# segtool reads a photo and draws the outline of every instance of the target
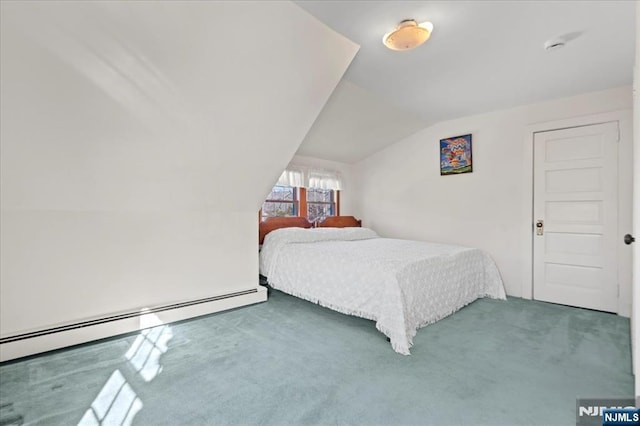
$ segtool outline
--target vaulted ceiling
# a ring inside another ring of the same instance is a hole
[[[335,30],[361,45],[360,51],[300,147],[297,154],[351,163],[356,162],[422,128],[439,121],[625,85],[632,84],[635,38],[635,1],[308,1],[297,1],[297,4]],[[381,43],[382,35],[391,30],[404,18],[434,23],[434,32],[427,44],[403,53],[389,50]],[[565,48],[551,51],[544,50],[544,42],[557,36],[567,40]]]

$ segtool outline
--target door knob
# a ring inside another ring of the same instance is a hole
[[[536,231],[536,235],[540,236],[543,235],[544,231],[544,224],[543,220],[537,220],[535,226]]]
[[[635,238],[631,235],[630,234],[626,234],[624,237],[624,240],[625,244],[629,245],[635,242]]]

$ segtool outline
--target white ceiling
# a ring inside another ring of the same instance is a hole
[[[361,45],[361,49],[297,153],[338,161],[353,163],[428,125],[443,120],[614,87],[631,84],[634,58],[635,34],[635,1],[308,1],[297,1],[297,4],[338,32]],[[382,35],[391,30],[404,18],[434,23],[434,33],[426,44],[412,51],[398,52],[388,50],[381,42]],[[544,51],[545,40],[563,35],[570,40],[563,49]]]

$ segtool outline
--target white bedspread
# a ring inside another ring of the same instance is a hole
[[[407,355],[418,328],[434,322],[453,313],[480,297],[506,299],[504,287],[496,265],[488,255],[479,249],[406,240],[381,238],[372,230],[365,228],[319,228],[315,229],[287,228],[273,231],[266,236],[260,255],[260,272],[267,277],[270,285],[274,288],[343,313],[354,315],[376,321],[376,328],[389,337],[394,351]]]

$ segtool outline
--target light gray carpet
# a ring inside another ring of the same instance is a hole
[[[132,345],[145,339],[132,335],[0,365],[0,419],[23,419],[25,424],[62,425],[77,424],[93,405],[85,420],[106,417],[103,424],[120,424],[127,418],[140,425],[315,424],[392,425],[532,425],[575,424],[576,397],[633,396],[628,319],[604,313],[512,298],[507,301],[479,300],[446,319],[418,331],[410,357],[397,354],[371,321],[343,315],[273,290],[265,303],[158,328],[146,336],[146,342],[136,352]]]

